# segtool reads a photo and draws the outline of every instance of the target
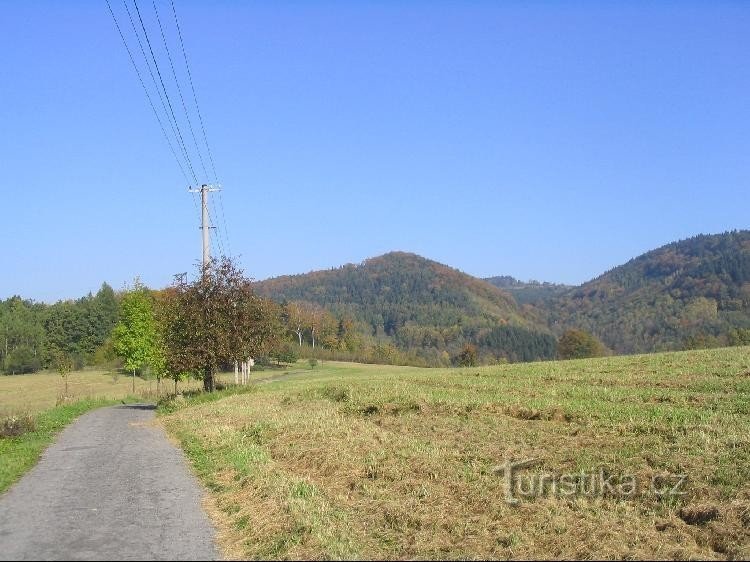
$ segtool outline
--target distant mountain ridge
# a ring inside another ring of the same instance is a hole
[[[514,297],[518,304],[536,304],[543,301],[547,301],[563,294],[574,288],[572,285],[559,284],[547,282],[531,281],[523,282],[511,276],[505,275],[486,278],[484,279],[491,284],[508,292]]]
[[[416,349],[432,357],[444,350],[454,354],[465,343],[476,344],[487,357],[521,360],[554,357],[554,346],[550,344],[551,334],[558,336],[567,328],[582,328],[593,333],[615,352],[630,353],[682,348],[696,342],[725,343],[732,330],[750,330],[750,231],[743,230],[714,235],[700,235],[652,250],[577,287],[553,283],[523,282],[507,275],[482,280],[445,265],[407,252],[393,252],[355,264],[348,264],[335,269],[274,278],[254,284],[260,294],[281,301],[301,301],[317,304],[337,315],[353,318],[363,333],[375,338],[385,338],[402,349]]]
[[[715,338],[718,345],[733,329],[750,329],[750,230],[742,230],[713,235],[700,235],[668,244],[637,257],[563,294],[539,307],[551,329],[558,334],[564,327],[577,326],[591,331],[617,352],[630,353],[682,348],[697,338]]]

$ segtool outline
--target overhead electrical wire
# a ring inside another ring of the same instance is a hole
[[[170,0],[181,48],[185,62],[186,69],[189,82],[193,96],[197,113],[208,155],[215,181],[218,182],[218,178],[212,153],[208,141],[204,123],[198,102],[197,96],[193,81],[187,54],[184,44],[183,38],[176,11],[174,0]]]
[[[161,73],[144,23],[140,11],[138,7],[137,0],[132,0],[141,25],[144,35],[147,44],[161,85],[168,105],[171,116],[174,122],[178,137],[188,162],[188,166],[197,184],[198,182],[197,177],[194,171],[178,122],[174,113],[173,107]]]
[[[142,42],[132,14],[128,5],[127,0],[123,0],[123,4],[135,36],[145,64],[153,83],[158,96],[167,121],[169,122],[175,141],[180,148],[184,159],[190,170],[193,180],[188,179],[183,169],[183,173],[187,184],[197,183],[197,179],[190,163],[184,144],[181,144],[175,127],[176,125],[170,117],[164,98],[158,84]],[[201,214],[194,192],[192,198],[194,208],[199,219]],[[116,25],[119,27],[110,6],[110,12],[115,20]],[[121,32],[126,48],[130,52],[126,42]],[[161,124],[157,111],[154,109],[155,113]],[[148,91],[142,81],[148,97]],[[165,132],[168,142],[170,142],[168,137]],[[131,61],[135,64],[131,55]],[[138,72],[137,65],[135,70]],[[172,150],[174,155],[174,148]],[[182,171],[182,164],[180,166]],[[109,0],[107,2],[109,6]]]
[[[170,0],[173,14],[181,49],[185,63],[186,70],[194,101],[203,137],[214,178],[214,182],[218,184],[218,177],[212,151],[208,140],[205,126],[200,109],[190,67],[186,48],[185,47],[180,25],[175,6],[174,0]],[[230,240],[224,211],[222,191],[218,192],[224,230],[230,257],[232,254]]]
[[[145,23],[136,0],[132,0],[142,33],[150,54],[150,61],[127,0],[123,0],[123,4],[152,82],[160,101],[166,119],[174,136],[170,137],[144,80],[109,0],[106,0],[106,4],[154,114],[182,175],[188,184],[201,185],[171,100]],[[211,183],[209,173],[194,129],[168,44],[167,38],[156,1],[151,0],[164,47],[197,155],[207,184]],[[205,125],[200,108],[174,0],[170,0],[171,7],[188,78],[199,123],[213,178],[213,182],[218,188],[218,176],[212,151],[208,141]],[[219,211],[214,212],[209,206],[208,211],[210,223],[209,228],[215,228],[219,236],[211,237],[211,245],[222,255],[226,255],[222,238],[226,240],[227,249],[231,257],[231,251],[221,189],[218,194],[222,225],[216,219]],[[196,201],[196,195],[193,189],[192,198],[199,216],[201,212]],[[173,144],[173,138],[182,156],[181,160]],[[186,167],[193,181],[189,180]]]
[[[209,180],[209,175],[206,169],[201,152],[198,146],[198,144],[182,92],[168,45],[155,0],[152,0],[152,3],[164,46],[180,99],[188,125],[198,156],[202,168],[207,181]]]
[[[136,63],[122,31],[111,7],[109,0],[106,0],[107,6],[115,24],[135,71],[149,103],[170,149],[186,182],[190,182],[181,161],[180,161],[158,113],[154,105],[148,89],[143,80],[139,69]]]

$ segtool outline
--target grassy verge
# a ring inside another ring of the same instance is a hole
[[[27,431],[15,437],[0,438],[0,494],[4,491],[22,476],[28,470],[35,465],[44,449],[50,444],[58,432],[80,415],[96,408],[120,402],[106,399],[89,399],[55,407],[26,418],[31,427],[31,431]],[[126,401],[136,401],[134,398]]]
[[[610,558],[731,559],[750,555],[750,347],[465,369],[430,369],[334,363],[278,381],[255,386],[243,393],[187,400],[161,417],[164,424],[181,443],[213,498],[212,513],[227,555],[234,558]],[[550,477],[602,474],[634,478],[639,487],[631,496],[602,489],[565,495],[550,488]],[[517,474],[517,482],[547,481],[537,493],[508,504],[506,479],[495,469],[506,461],[534,459],[535,463]],[[687,477],[675,495],[663,492],[682,475]]]

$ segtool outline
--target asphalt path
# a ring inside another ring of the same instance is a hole
[[[163,430],[154,423],[153,405],[121,405],[96,410],[82,416],[65,429],[45,452],[37,465],[0,498],[0,560],[192,560],[219,559],[214,529],[201,507],[202,489],[188,468],[183,454],[167,438]]]

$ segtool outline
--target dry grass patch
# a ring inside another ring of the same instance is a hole
[[[0,416],[11,416],[21,414],[34,414],[65,403],[72,403],[86,399],[100,399],[117,400],[133,395],[156,399],[157,384],[155,380],[146,380],[136,377],[134,394],[132,377],[112,371],[88,369],[71,372],[68,376],[68,397],[63,397],[65,385],[59,374],[52,372],[42,372],[33,374],[0,376]],[[180,390],[199,389],[202,383],[192,380],[179,383]],[[174,390],[171,381],[167,381],[162,384],[162,391],[166,393]],[[226,381],[233,379],[232,374],[222,374],[221,380]]]
[[[734,349],[455,370],[423,369],[328,363],[310,376],[265,384],[255,392],[188,407],[162,418],[169,430],[180,439],[216,502],[222,542],[231,556],[249,558],[725,558],[749,557],[750,389],[743,374],[750,366],[749,349]],[[506,482],[496,469],[504,461],[534,458],[537,462],[520,474],[525,478],[603,471],[608,474],[631,475],[640,483],[657,483],[657,487],[642,486],[630,497],[602,494],[564,496],[546,492],[512,505],[506,502]],[[682,473],[688,475],[679,497],[660,493]]]

